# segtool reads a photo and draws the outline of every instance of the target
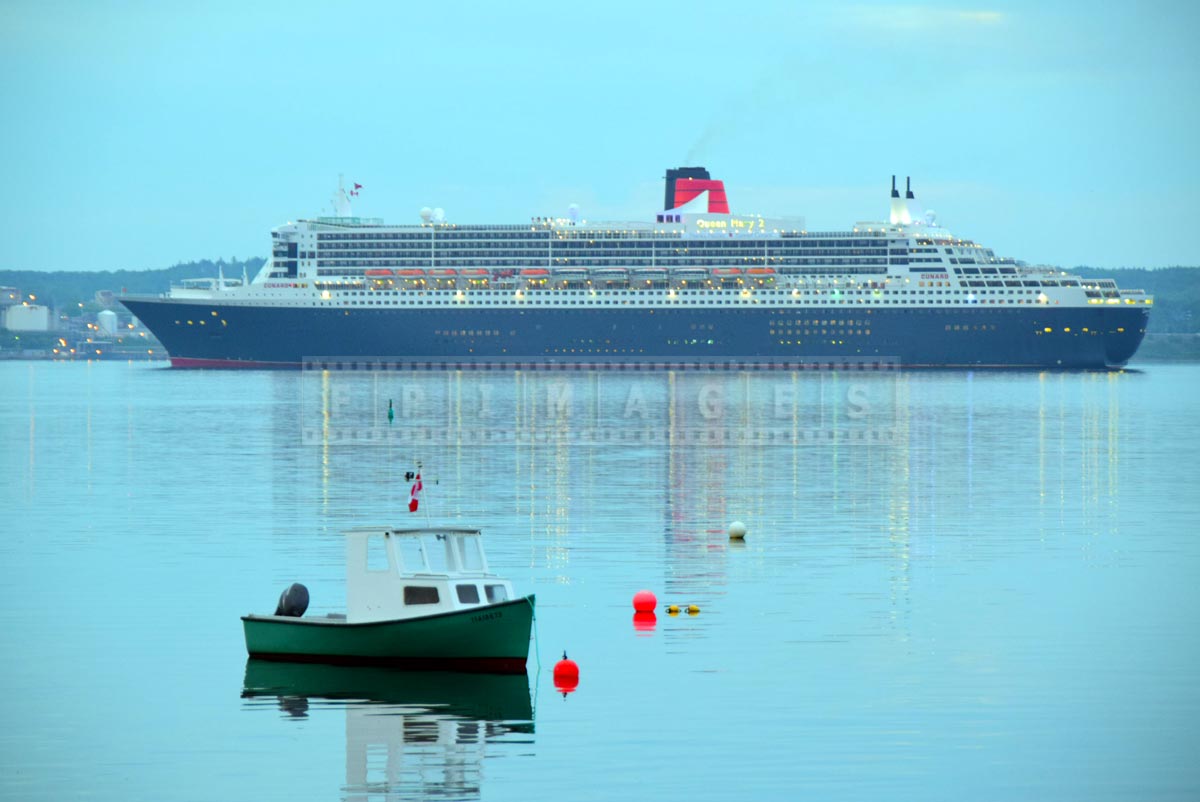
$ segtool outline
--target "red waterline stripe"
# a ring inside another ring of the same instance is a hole
[[[170,357],[172,367],[183,368],[243,369],[257,369],[298,368],[302,367],[301,363],[239,360],[209,359],[178,357]]]
[[[391,359],[386,361],[402,369],[419,371],[456,370],[481,371],[504,370],[537,371],[542,370],[578,371],[601,370],[743,371],[760,370],[857,370],[885,368],[891,370],[901,369],[964,370],[978,369],[1043,370],[1115,370],[1125,366],[1051,366],[1033,363],[1019,364],[938,364],[879,362],[725,362],[621,362],[617,363],[503,362],[403,362]],[[178,357],[170,357],[171,367],[190,369],[301,369],[305,363]]]

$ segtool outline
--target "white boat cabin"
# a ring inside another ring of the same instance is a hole
[[[347,559],[347,623],[356,623],[427,616],[509,601],[514,598],[511,583],[490,573],[479,530],[463,528],[405,528],[360,527],[346,531]]]

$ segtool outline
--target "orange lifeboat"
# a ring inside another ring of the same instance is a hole
[[[768,267],[763,267],[761,268],[750,268],[745,272],[750,275],[775,275],[775,269]]]
[[[523,269],[521,272],[521,276],[526,277],[543,277],[549,275],[549,271],[545,269]]]
[[[733,276],[740,275],[742,271],[740,268],[714,268],[712,271],[713,275],[718,276]]]
[[[403,269],[396,271],[396,275],[400,277],[411,278],[422,278],[427,274],[423,269]]]
[[[437,277],[453,277],[457,275],[457,271],[455,269],[441,268],[439,269],[434,269],[429,271],[429,275]]]
[[[365,271],[365,277],[390,277],[395,275],[391,269],[369,269]]]

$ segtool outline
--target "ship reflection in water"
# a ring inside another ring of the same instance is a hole
[[[969,530],[982,539],[1000,519],[989,512],[998,502],[1034,510],[1017,534],[996,527],[1001,551],[1017,536],[1053,538],[1062,512],[1075,515],[1089,533],[1116,532],[1115,507],[1095,502],[1118,492],[1120,469],[1118,390],[1138,375],[1131,373],[993,373],[944,375],[880,368],[767,373],[658,371],[554,373],[316,371],[272,376],[280,384],[280,405],[299,396],[301,443],[320,460],[320,488],[311,496],[299,496],[293,483],[276,484],[278,507],[292,508],[320,500],[316,513],[332,528],[356,510],[364,492],[385,499],[402,480],[398,470],[418,458],[442,481],[429,496],[439,513],[509,534],[517,521],[541,547],[532,556],[501,538],[496,546],[508,560],[529,559],[563,582],[570,582],[572,555],[595,536],[611,542],[648,524],[641,514],[653,509],[659,522],[667,595],[711,609],[737,579],[729,570],[754,573],[768,548],[773,560],[810,560],[813,552],[887,557],[889,595],[901,611],[909,593],[911,561],[935,554],[939,538]],[[730,544],[724,525],[736,517],[757,523],[748,545]],[[477,485],[483,476],[502,476],[503,498],[480,499]],[[992,478],[1012,465],[1033,467],[1001,487]],[[280,429],[278,449],[285,452],[297,434],[294,425]],[[669,632],[671,638],[704,637],[704,629]],[[385,419],[390,399],[398,412],[394,426]],[[1086,437],[1074,438],[1067,421],[1083,426]],[[731,549],[749,552],[731,567]],[[614,494],[625,500],[617,510],[608,503]],[[1013,440],[1014,425],[1028,436]],[[1086,496],[1066,492],[1074,483]],[[902,630],[904,615],[890,619]]]
[[[261,702],[274,703],[286,718],[304,719],[335,706],[343,707],[346,716],[344,797],[399,800],[439,798],[476,799],[482,797],[483,763],[490,743],[532,743],[535,723],[527,675],[466,674],[451,672],[415,672],[373,667],[351,667],[273,662],[249,659],[246,666],[242,695],[252,707]]]

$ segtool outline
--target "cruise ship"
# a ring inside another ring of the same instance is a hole
[[[574,207],[565,217],[536,217],[522,224],[482,225],[448,222],[441,210],[423,209],[411,226],[352,216],[351,195],[339,184],[331,215],[290,222],[271,231],[271,257],[255,277],[186,280],[159,297],[122,297],[122,303],[163,342],[175,368],[282,368],[345,363],[410,368],[665,368],[770,369],[852,364],[927,367],[1112,368],[1126,365],[1143,339],[1153,299],[1140,290],[1119,289],[1115,283],[1024,264],[946,230],[933,212],[920,212],[909,181],[902,197],[893,175],[888,218],[838,231],[810,231],[801,217],[776,218],[732,212],[725,186],[701,166],[667,170],[663,208],[640,222],[595,223],[580,219]]]

